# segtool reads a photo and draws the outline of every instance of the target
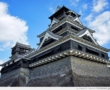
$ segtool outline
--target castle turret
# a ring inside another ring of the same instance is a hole
[[[25,54],[32,50],[34,50],[28,45],[22,44],[18,42],[17,42],[15,46],[12,48],[12,53],[11,51],[12,56],[11,57],[10,56],[11,60],[16,59],[21,57]]]

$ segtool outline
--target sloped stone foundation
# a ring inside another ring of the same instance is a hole
[[[27,69],[21,68],[16,70],[15,70],[3,75],[2,76],[0,79],[0,86],[4,86],[3,87],[5,86],[9,87],[22,86],[26,86],[24,85],[28,82],[29,78],[28,79],[29,75],[29,70]]]
[[[106,66],[108,65],[97,62],[92,61],[80,58],[72,56],[71,57],[71,62],[72,70],[73,78],[74,86],[110,86],[110,69]]]
[[[104,64],[88,60],[72,56],[69,56],[46,64],[36,67],[29,69],[21,68],[10,72],[1,76],[3,77],[0,80],[0,86],[9,86],[13,87],[17,86],[28,87],[37,87],[41,86],[43,87],[47,86],[50,87],[52,86],[57,87],[61,86],[62,88],[63,86],[70,87],[76,87],[93,86],[110,86],[110,69],[106,66],[108,65]]]
[[[30,71],[30,80],[27,84],[27,86],[74,86],[72,78],[71,66],[70,57],[69,57],[59,60],[49,63],[46,64],[35,68],[31,70]]]

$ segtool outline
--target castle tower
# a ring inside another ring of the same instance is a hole
[[[28,52],[32,50],[32,49],[29,45],[25,45],[18,42],[17,42],[15,46],[12,48],[12,53],[11,51],[12,56],[11,57],[10,56],[11,60],[16,59],[22,56]]]
[[[9,70],[6,65],[7,63],[2,64],[3,67],[1,71],[3,77],[7,77],[8,76],[5,76],[9,74],[8,78],[12,76],[14,72],[20,68],[19,73],[22,67],[23,70],[21,71],[27,74],[23,76],[28,78],[24,83],[22,79],[19,80],[22,80],[18,86],[22,85],[25,86],[110,86],[110,71],[109,66],[110,62],[108,56],[108,54],[109,50],[99,45],[95,39],[94,40],[93,34],[95,31],[88,28],[84,26],[80,20],[80,15],[64,6],[60,7],[58,6],[55,13],[48,18],[52,21],[51,22],[48,29],[39,35],[38,34],[38,38],[41,40],[38,44],[38,48],[37,50],[33,50],[27,53],[28,52],[22,53],[22,57],[18,59],[14,58],[13,60],[13,55],[17,54],[17,56],[19,51],[20,54],[22,50],[18,51],[17,52],[17,46],[15,46],[12,50],[12,55],[11,60],[8,61],[8,63],[13,62],[12,66],[15,67],[18,63],[22,61],[22,65],[20,67],[11,69]],[[0,84],[1,85],[8,83],[6,86],[8,85],[13,86],[13,82],[9,82],[6,78],[4,83],[1,79]],[[26,47],[25,51],[28,50],[28,51],[31,49]],[[27,62],[26,67],[24,67],[24,62]],[[8,70],[8,73],[3,71]],[[11,67],[10,64],[7,65]],[[18,84],[14,85],[17,86],[17,85]],[[22,74],[21,77],[22,78]]]

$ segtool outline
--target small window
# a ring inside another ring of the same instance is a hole
[[[23,63],[28,63],[25,61],[23,61]]]
[[[34,58],[33,60],[35,63],[36,59],[36,58]]]
[[[45,58],[52,55],[53,54],[53,50],[49,51],[47,51],[47,52],[38,57],[38,60]]]
[[[91,50],[87,48],[86,47],[86,52],[91,54],[99,56],[99,53],[95,51]]]
[[[82,48],[79,44],[78,46],[78,50],[82,51]]]
[[[71,28],[77,31],[79,31],[78,28],[77,28],[73,26],[71,26]]]
[[[59,26],[58,28],[51,32],[55,33],[59,32],[62,28],[62,26]]]
[[[61,52],[61,47],[59,47],[58,49],[57,47],[57,52]]]
[[[104,58],[104,54],[100,55]]]

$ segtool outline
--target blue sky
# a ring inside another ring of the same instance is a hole
[[[103,46],[109,49],[110,47],[110,0],[38,0],[0,0],[0,63],[2,63],[8,60],[11,55],[11,47],[13,47],[17,41],[23,43],[28,44],[33,48],[37,49],[37,45],[35,44],[39,43],[39,38],[35,37],[47,29],[49,24],[50,24],[50,20],[47,18],[50,16],[55,12],[56,8],[58,5],[63,6],[63,5],[76,12],[81,15],[80,19],[83,24],[91,29],[96,31],[96,34],[95,32],[94,36],[101,46]]]

